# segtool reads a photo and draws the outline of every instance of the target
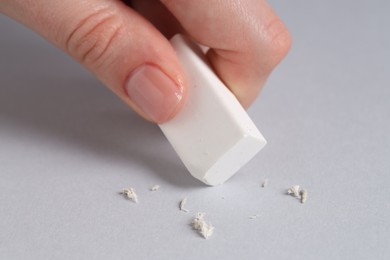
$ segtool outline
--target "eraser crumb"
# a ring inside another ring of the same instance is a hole
[[[187,197],[185,197],[185,198],[181,200],[179,204],[179,208],[180,210],[185,212],[189,212],[189,210],[185,208],[187,201]]]
[[[265,179],[261,185],[262,188],[265,188],[268,184],[268,179]]]
[[[207,239],[212,235],[214,231],[214,227],[210,224],[205,222],[204,219],[205,213],[198,213],[196,218],[192,221],[192,227],[196,230],[206,239]]]
[[[302,205],[303,204],[306,202],[308,194],[307,190],[304,189],[300,191],[301,201]]]
[[[260,215],[257,214],[256,214],[249,216],[249,219],[255,219]]]
[[[295,185],[293,186],[287,190],[287,194],[295,197],[300,198],[300,187],[299,185]]]
[[[160,186],[161,185],[155,185],[149,189],[151,190],[149,191],[155,191],[159,190]]]
[[[132,201],[136,203],[138,203],[138,197],[133,188],[125,188],[121,193],[125,198]]]

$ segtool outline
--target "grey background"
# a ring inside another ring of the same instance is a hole
[[[269,142],[268,146],[233,178],[225,184],[214,188],[206,187],[189,175],[158,128],[140,119],[78,64],[31,32],[5,17],[0,16],[0,259],[390,259],[390,65],[390,5],[388,1],[275,1],[271,3],[289,27],[294,39],[294,45],[288,57],[274,73],[256,103],[249,109],[249,113]],[[207,212],[207,219],[216,226],[215,234],[207,241],[191,230],[189,223],[198,210]],[[297,183],[308,189],[309,198],[306,204],[284,194],[286,189]],[[123,199],[117,192],[128,186],[134,187],[139,194],[140,204],[134,204]],[[178,212],[177,203],[187,195],[190,213]],[[160,184],[162,189],[153,193],[148,190],[153,184]],[[265,177],[269,180],[268,188],[259,188]],[[251,214],[259,214],[258,219],[248,219]]]

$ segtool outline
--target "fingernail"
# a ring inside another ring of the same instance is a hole
[[[182,86],[177,85],[175,82],[157,67],[152,65],[142,65],[132,72],[125,86],[128,95],[133,102],[152,120],[157,123],[161,123],[167,121],[173,114],[176,110],[183,96],[183,91]]]

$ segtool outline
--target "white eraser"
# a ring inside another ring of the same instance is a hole
[[[215,185],[223,183],[232,176],[245,164],[252,158],[266,145],[266,141],[241,105],[235,97],[214,73],[207,63],[199,48],[188,39],[180,35],[176,35],[170,40],[188,77],[189,87],[187,99],[182,109],[173,119],[159,126],[191,174],[196,178],[209,185]]]

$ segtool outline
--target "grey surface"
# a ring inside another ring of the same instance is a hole
[[[289,56],[271,77],[261,96],[248,111],[269,142],[268,146],[237,175],[224,185],[213,188],[206,187],[189,175],[157,127],[141,120],[81,67],[31,32],[4,17],[0,17],[0,259],[390,259],[390,64],[390,5],[388,1],[279,1],[270,2],[288,25],[294,37],[294,45]],[[189,223],[198,210],[207,212],[207,217],[216,227],[215,234],[208,240],[203,239],[191,230]],[[303,206],[294,198],[284,195],[285,189],[294,184],[300,184],[309,190],[309,201]],[[129,185],[138,191],[140,201],[137,205],[123,199],[117,192]],[[187,196],[190,213],[179,212],[177,208],[179,200]],[[162,189],[153,193],[147,190],[155,184],[160,184]],[[270,184],[264,189],[259,185],[266,177]],[[260,214],[257,219],[247,219],[251,214]]]

